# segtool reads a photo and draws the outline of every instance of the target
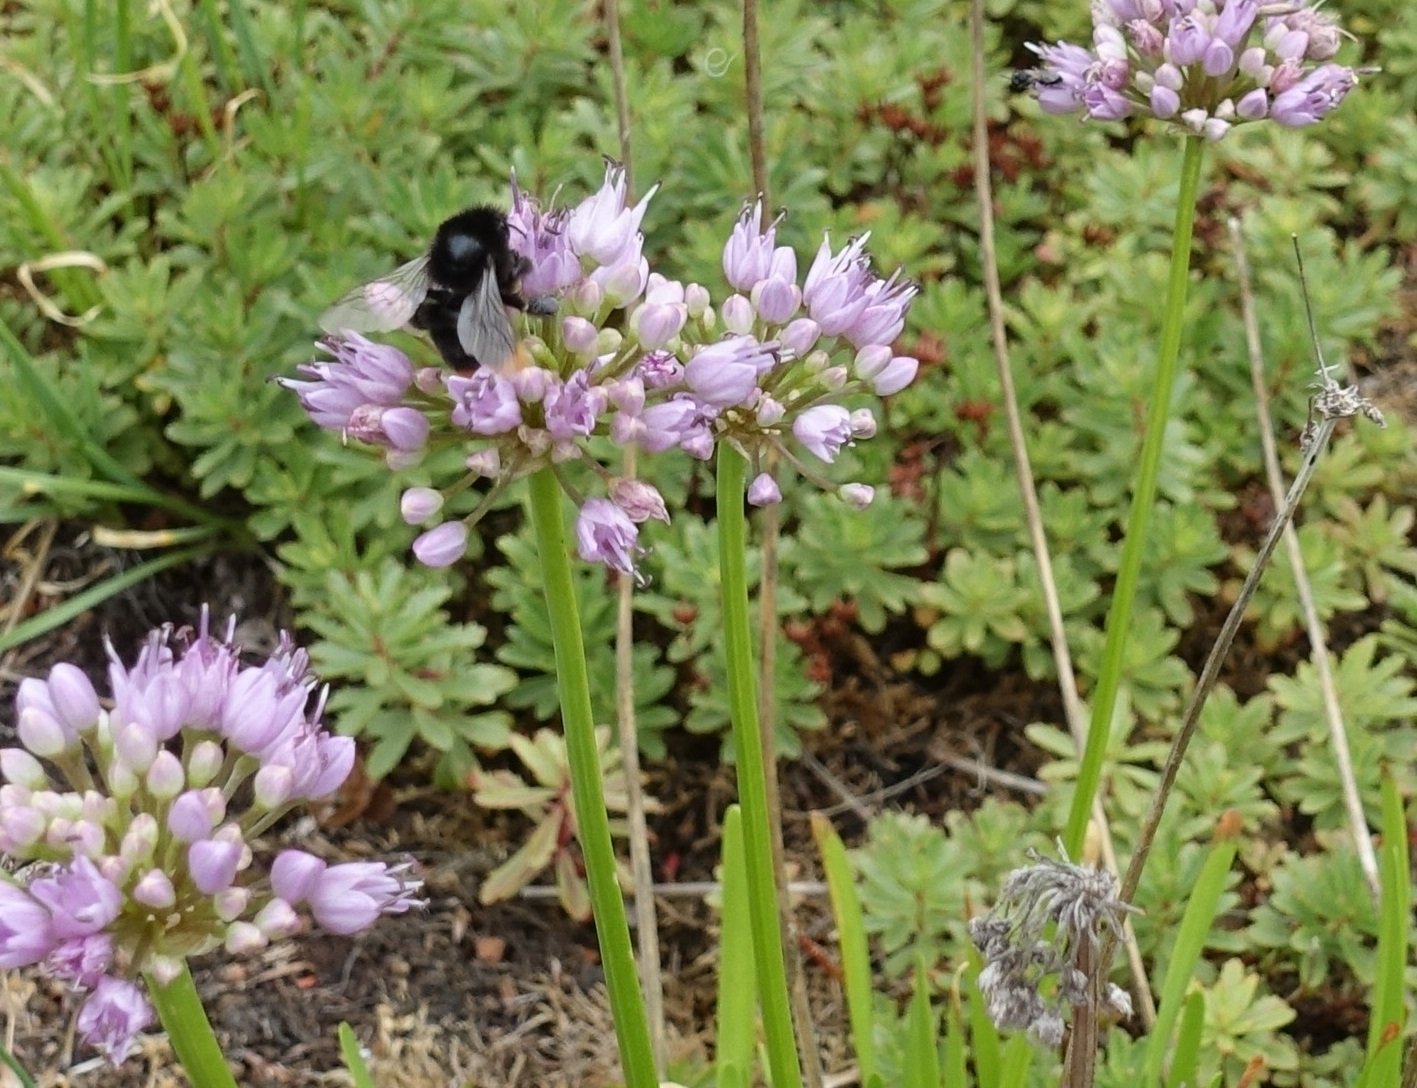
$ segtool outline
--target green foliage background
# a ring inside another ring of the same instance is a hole
[[[605,43],[593,4],[451,0],[201,1],[176,8],[173,27],[135,0],[35,0],[9,12],[0,115],[11,119],[0,159],[0,318],[12,333],[0,370],[0,463],[78,481],[96,471],[23,391],[32,364],[88,433],[135,476],[245,527],[215,547],[251,546],[273,561],[335,695],[339,725],[368,739],[373,771],[387,774],[416,740],[440,752],[450,780],[553,713],[545,616],[515,489],[457,575],[413,565],[396,495],[430,470],[399,475],[314,428],[272,378],[313,357],[316,315],[333,297],[418,252],[439,220],[473,201],[505,202],[511,171],[528,191],[573,201],[595,186],[618,144]],[[953,668],[1019,670],[1046,681],[1053,670],[989,352],[970,176],[967,7],[960,0],[774,1],[762,22],[772,204],[789,209],[781,234],[807,260],[822,237],[872,231],[872,253],[922,284],[905,341],[926,363],[921,381],[890,404],[881,435],[842,458],[839,478],[873,481],[892,493],[859,515],[801,485],[786,487],[783,616],[797,630],[847,601],[860,631],[926,689]],[[1302,242],[1323,350],[1331,362],[1411,359],[1410,320],[1399,322],[1402,271],[1417,246],[1417,23],[1405,0],[1345,0],[1328,6],[1356,36],[1342,59],[1378,66],[1331,118],[1307,131],[1248,125],[1213,148],[1205,180],[1180,386],[1126,681],[1135,721],[1116,738],[1114,786],[1122,840],[1191,680],[1179,647],[1241,578],[1264,520],[1259,455],[1226,218],[1244,215],[1273,407],[1291,469],[1313,365],[1289,243]],[[989,107],[1001,263],[1015,371],[1081,680],[1091,683],[1159,322],[1180,147],[1172,133],[1047,117],[1005,89],[1030,40],[1086,37],[1086,4],[990,0]],[[1411,428],[1392,410],[1386,432],[1360,426],[1334,445],[1299,532],[1322,614],[1340,629],[1341,687],[1366,801],[1376,807],[1378,766],[1391,760],[1410,794],[1417,608],[1410,506],[1417,480]],[[636,184],[662,183],[644,224],[655,267],[722,291],[719,249],[750,187],[737,3],[622,2]],[[1331,855],[1261,845],[1281,813],[1301,812],[1325,842],[1342,815],[1306,665],[1255,676],[1246,695],[1222,698],[1190,762],[1172,837],[1181,860],[1227,807],[1244,812],[1257,839],[1241,858],[1282,899],[1313,883],[1301,924],[1322,931]],[[642,748],[657,757],[671,729],[720,732],[714,558],[704,471],[682,459],[654,458],[644,468],[672,501],[673,525],[654,528],[637,615]],[[0,516],[12,524],[49,515],[112,528],[152,527],[153,511],[51,486],[26,488],[0,480]],[[1232,920],[1263,948],[1270,979],[1300,985],[1365,966],[1345,945],[1316,941],[1289,967],[1271,913],[1237,909]],[[783,639],[779,685],[785,751],[827,723],[802,650]],[[1266,578],[1252,616],[1259,647],[1304,656],[1291,578],[1281,562]],[[106,272],[64,267],[35,277],[54,307],[92,318],[73,328],[48,319],[18,283],[18,265],[74,249],[100,257]],[[593,675],[607,682],[613,617],[600,571],[584,571],[580,587]],[[1030,733],[1066,778],[1072,742],[1041,724]],[[1334,1063],[1284,1074],[1303,1084],[1341,1083]],[[1027,816],[1035,831],[1057,826],[1048,802]],[[1148,952],[1165,943],[1165,925],[1140,924]],[[909,940],[891,937],[891,963],[914,962]],[[1244,993],[1246,980],[1227,966],[1213,984]],[[901,857],[950,856],[939,844]],[[94,78],[145,69],[140,81]]]

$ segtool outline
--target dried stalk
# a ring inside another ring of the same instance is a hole
[[[1296,531],[1291,524],[1284,529],[1284,542],[1311,649],[1311,657],[1319,681],[1335,764],[1339,774],[1351,834],[1363,873],[1376,903],[1380,896],[1379,866],[1356,782],[1345,726],[1334,681],[1324,628],[1319,618]],[[1228,221],[1234,250],[1252,382],[1267,480],[1276,508],[1283,502],[1284,479],[1275,444],[1264,378],[1264,365],[1249,268],[1241,224],[1235,217]]]
[[[616,710],[618,738],[625,776],[631,869],[633,884],[637,959],[655,1066],[662,1078],[668,1065],[660,952],[644,796],[639,763],[633,675],[633,577],[621,573],[617,580],[616,667]],[[616,109],[620,160],[624,169],[627,195],[633,192],[629,106],[617,0],[606,0],[604,12]],[[634,478],[638,467],[634,446],[625,445],[622,463],[625,478]]]

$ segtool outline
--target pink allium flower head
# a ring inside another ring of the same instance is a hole
[[[1107,0],[1093,5],[1094,29],[1092,49],[1065,43],[1030,46],[1040,59],[1032,87],[1044,111],[1051,113],[1081,112],[1096,120],[1117,120],[1140,110],[1216,141],[1236,125],[1270,118],[1291,128],[1314,123],[1333,109],[1356,83],[1357,70],[1329,63],[1342,41],[1334,17],[1303,0],[1284,6],[1253,0]]]
[[[765,224],[761,201],[745,205],[724,242],[721,264],[734,293],[717,302],[705,287],[656,272],[641,229],[654,189],[633,200],[623,168],[611,163],[599,190],[569,208],[544,207],[513,183],[507,226],[510,246],[526,265],[518,270],[526,313],[508,305],[513,362],[495,374],[485,368],[457,372],[413,365],[404,354],[354,335],[326,343],[335,361],[311,364],[289,386],[320,425],[378,449],[387,468],[442,472],[444,462],[465,467],[467,473],[403,488],[399,513],[406,523],[427,529],[413,540],[414,556],[427,565],[450,565],[464,554],[472,526],[493,504],[482,502],[461,522],[430,525],[441,513],[441,500],[476,485],[496,494],[517,478],[554,467],[582,506],[577,529],[582,555],[621,570],[632,569],[641,549],[628,524],[669,514],[659,504],[582,495],[584,478],[613,479],[605,464],[605,441],[707,460],[725,440],[757,461],[764,452],[785,451],[788,430],[806,433],[808,446],[827,451],[833,442],[814,427],[822,409],[848,398],[903,387],[914,375],[915,362],[892,354],[918,289],[898,272],[885,279],[874,274],[863,235],[835,249],[827,238],[799,281],[797,251],[778,242],[779,219]],[[1075,110],[1094,84],[1124,104],[1133,66],[1121,25],[1102,27],[1095,40],[1099,56],[1061,44],[1039,54],[1069,74],[1054,81]],[[270,744],[242,724],[247,749],[267,761],[253,778],[261,801],[279,805],[286,792],[313,789],[309,766],[342,767],[340,760],[311,761],[308,742],[280,733]],[[49,700],[35,710],[32,733],[54,747],[65,742]],[[869,375],[848,365],[854,348],[879,347],[885,355]],[[175,702],[164,711],[163,725],[176,729],[189,710]],[[27,833],[23,825],[0,816],[0,837]],[[426,451],[453,446],[457,458],[431,458]],[[1136,0],[1128,10],[1140,19],[1152,0]],[[253,688],[263,708],[271,693]],[[545,320],[553,303],[560,316]]]
[[[244,947],[242,932],[267,939],[248,914],[288,930],[291,907],[275,900],[263,878],[249,875],[253,837],[296,802],[332,792],[353,768],[353,739],[333,736],[318,724],[324,700],[308,670],[308,655],[282,633],[273,652],[259,664],[243,665],[231,622],[224,637],[213,633],[204,610],[197,632],[167,626],[151,634],[130,666],[108,646],[114,706],[103,729],[85,725],[76,734],[77,758],[44,764],[22,749],[0,756],[0,767],[10,780],[0,787],[0,845],[19,862],[43,861],[0,883],[0,968],[31,966],[89,995],[78,1017],[80,1035],[116,1063],[152,1015],[131,979],[147,973],[164,985],[177,976],[187,955],[221,946]],[[362,861],[348,889],[332,884],[320,909],[347,934],[379,914],[407,909],[416,886],[402,868]],[[70,666],[54,669],[47,687],[22,692],[23,713],[73,721],[89,718],[98,693]],[[238,788],[254,779],[254,792]],[[125,760],[146,765],[136,772]]]

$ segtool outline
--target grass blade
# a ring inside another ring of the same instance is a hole
[[[938,1017],[934,1015],[930,1000],[928,976],[923,955],[918,957],[915,972],[915,988],[907,1013],[907,1024],[902,1078],[904,1088],[941,1088],[937,1043]]]
[[[1411,902],[1411,892],[1406,820],[1402,800],[1392,776],[1385,772],[1382,779],[1382,843],[1378,858],[1381,877],[1376,976],[1373,989],[1365,1066],[1357,1085],[1396,1085],[1400,1076],[1402,1031],[1405,1023],[1404,978],[1409,956],[1408,924]]]
[[[1014,1034],[1004,1046],[1002,1062],[998,1079],[1000,1088],[1025,1088],[1036,1049],[1024,1034]]]
[[[988,1013],[977,982],[981,965],[977,952],[970,951],[970,965],[966,978],[966,1003],[970,1028],[970,1041],[979,1088],[1000,1088],[1002,1055],[998,1031]]]
[[[944,1043],[944,1083],[947,1088],[967,1088],[966,1052],[964,1016],[957,976],[949,991],[946,1012],[946,1031]]]
[[[1167,1082],[1168,1088],[1182,1088],[1197,1084],[1198,1069],[1205,1014],[1205,997],[1203,991],[1195,990],[1188,996],[1182,1015],[1170,1072]]]
[[[18,625],[10,631],[0,635],[0,653],[9,650],[60,626],[96,607],[104,601],[162,571],[181,564],[210,550],[206,544],[175,551],[146,562],[103,581]]]
[[[374,1083],[363,1058],[358,1041],[350,1025],[342,1021],[338,1028],[338,1034],[341,1056],[354,1084],[355,1088],[374,1088]]]
[[[746,857],[744,851],[741,810],[735,803],[726,810],[723,827],[720,951],[716,1037],[716,1083],[719,1088],[745,1088],[750,1082],[756,1027],[756,986],[743,986],[743,979],[755,979]]]
[[[18,1079],[20,1088],[36,1088],[35,1082],[13,1056],[4,1047],[0,1045],[0,1062],[10,1069]]]
[[[871,966],[861,905],[844,845],[826,817],[814,811],[811,816],[813,834],[823,861],[837,930],[853,1043],[862,1085],[869,1085],[876,1070],[873,1031]]]
[[[1161,991],[1156,1023],[1148,1039],[1142,1084],[1159,1085],[1166,1049],[1183,1006],[1186,990],[1212,924],[1237,847],[1233,839],[1214,843],[1202,865],[1181,923]]]

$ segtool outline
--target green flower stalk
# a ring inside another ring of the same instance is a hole
[[[576,603],[562,508],[562,491],[551,469],[543,469],[530,478],[531,509],[542,564],[544,589],[551,624],[573,800],[607,986],[627,1088],[656,1088],[658,1082],[651,1040],[617,873],[597,748],[582,631]]]
[[[1165,431],[1176,382],[1195,213],[1205,140],[1194,136],[1186,139],[1173,235],[1173,246],[1165,300],[1160,348],[1137,477],[1127,523],[1120,566],[1106,622],[1106,639],[1098,684],[1092,700],[1092,716],[1063,840],[1068,856],[1081,856],[1088,819],[1100,780],[1101,770],[1121,679],[1126,636],[1130,628],[1148,527],[1155,503]]]
[[[1030,45],[1041,61],[1030,84],[1044,111],[1055,114],[1080,112],[1093,121],[1111,121],[1146,113],[1187,132],[1157,368],[1117,582],[1107,619],[1104,657],[1092,703],[1092,720],[1063,839],[1070,856],[1079,856],[1093,799],[1096,794],[1121,677],[1124,640],[1130,627],[1146,534],[1155,499],[1163,441],[1177,374],[1192,235],[1204,143],[1221,139],[1234,125],[1268,118],[1289,128],[1314,124],[1339,105],[1356,83],[1360,71],[1330,62],[1340,47],[1342,34],[1333,19],[1314,4],[1263,5],[1257,0],[1094,0],[1092,49],[1066,42]]]
[[[719,446],[717,466],[717,508],[725,649],[739,798],[742,811],[754,958],[771,1081],[776,1088],[797,1088],[802,1081],[789,1002],[789,993],[777,906],[767,787],[756,688],[756,672],[753,658],[746,567],[746,523],[745,514],[747,461],[726,443]]]

